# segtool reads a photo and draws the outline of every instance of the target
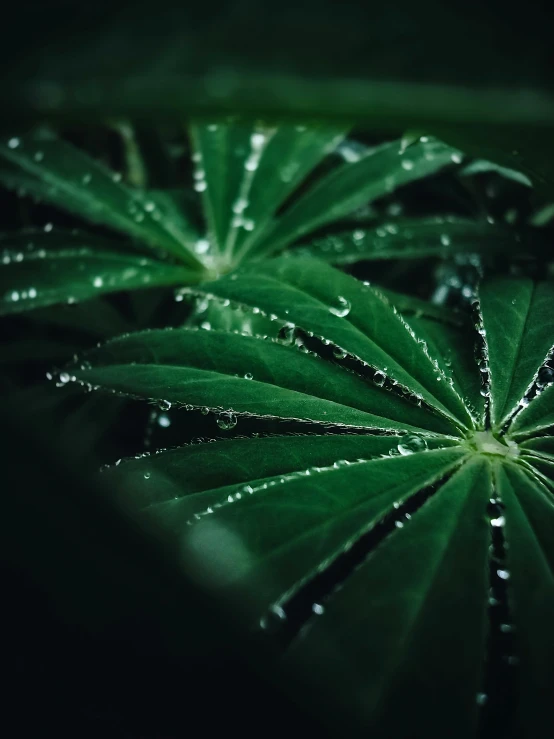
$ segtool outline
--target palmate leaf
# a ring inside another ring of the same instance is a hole
[[[195,293],[225,302],[240,301],[243,311],[267,312],[269,321],[282,327],[280,340],[216,331],[180,329],[133,334],[110,341],[67,366],[57,380],[149,399],[163,407],[202,407],[216,415],[219,436],[240,431],[243,416],[279,418],[282,423],[303,422],[303,434],[288,432],[285,424],[274,436],[219,439],[130,458],[104,471],[117,488],[120,504],[163,529],[184,567],[221,596],[232,599],[246,623],[285,649],[285,660],[294,670],[305,671],[321,699],[318,711],[337,712],[350,734],[443,738],[447,721],[449,736],[470,739],[484,726],[517,721],[525,737],[533,737],[550,709],[554,604],[549,536],[554,508],[554,445],[545,430],[552,415],[553,373],[539,372],[547,328],[538,330],[534,322],[548,301],[548,285],[509,278],[483,282],[468,323],[456,327],[421,316],[404,319],[381,293],[315,260],[287,258],[246,269],[195,289]],[[507,352],[499,327],[503,315],[512,337],[532,349],[536,366],[512,351],[500,373],[497,352]],[[513,313],[513,295],[533,316],[526,324]],[[508,706],[501,701],[506,680],[519,697]],[[527,396],[513,412],[513,393]]]
[[[189,190],[142,190],[123,182],[121,174],[109,170],[84,152],[45,129],[5,139],[0,145],[0,181],[7,187],[60,208],[89,222],[124,234],[125,240],[83,233],[78,237],[79,247],[100,249],[101,253],[84,255],[77,264],[72,235],[51,227],[38,248],[48,250],[48,269],[41,272],[37,263],[16,265],[5,256],[11,267],[5,274],[4,312],[22,311],[57,302],[82,300],[96,293],[85,288],[100,276],[105,292],[159,285],[183,285],[225,273],[245,260],[258,260],[292,245],[323,226],[346,217],[357,208],[390,194],[397,188],[462,162],[461,153],[435,139],[426,136],[404,151],[397,140],[374,148],[365,147],[339,164],[329,158],[343,140],[347,128],[326,124],[294,125],[288,122],[272,128],[260,123],[229,119],[211,123],[193,123],[190,127],[194,166],[194,186]],[[462,225],[463,237],[453,239],[453,250],[465,249],[470,235],[492,245],[516,246],[518,235],[492,226]],[[413,255],[423,257],[436,252],[436,230],[417,224],[421,236]],[[143,258],[145,250],[149,258],[135,278],[127,279],[137,250]],[[119,265],[115,267],[106,250],[116,250]],[[325,161],[325,174],[312,174]],[[349,262],[354,260],[355,250],[347,248]],[[120,251],[129,252],[127,269]],[[15,294],[28,296],[23,300],[11,300]],[[9,233],[3,241],[18,240]],[[318,241],[310,249],[321,251]],[[403,256],[393,250],[387,256]]]
[[[150,258],[135,252],[118,250],[116,242],[84,234],[78,234],[58,230],[50,232],[27,230],[5,235],[0,241],[3,248],[0,254],[2,293],[0,299],[0,316],[22,312],[31,307],[38,308],[63,302],[74,303],[104,293],[120,290],[188,282],[195,277],[195,273],[186,267]]]
[[[447,257],[453,253],[476,252],[482,255],[527,251],[534,248],[537,237],[487,223],[452,217],[434,217],[436,218],[404,219],[367,228],[359,228],[314,239],[308,244],[298,247],[297,251],[302,254],[320,258],[337,265],[350,264],[361,260],[408,259],[427,257]]]

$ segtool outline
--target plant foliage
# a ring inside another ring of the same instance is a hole
[[[177,447],[123,461],[103,472],[118,488],[121,505],[162,527],[182,561],[208,586],[236,604],[249,628],[262,630],[285,649],[285,660],[310,671],[310,679],[353,726],[384,736],[445,736],[443,717],[449,717],[448,736],[471,737],[503,706],[505,683],[516,687],[515,720],[525,736],[533,736],[548,719],[554,647],[550,624],[554,615],[552,526],[554,522],[553,337],[554,294],[549,284],[522,278],[494,277],[483,280],[456,325],[400,310],[380,291],[310,257],[282,257],[185,290],[190,295],[266,316],[278,329],[278,338],[193,329],[159,330],[124,335],[92,350],[58,374],[57,382],[147,399],[163,408],[202,409],[229,438]],[[280,434],[235,436],[244,421],[269,417],[283,424]]]

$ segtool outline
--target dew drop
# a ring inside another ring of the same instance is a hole
[[[237,424],[237,418],[235,414],[230,412],[226,412],[220,414],[217,419],[217,423],[218,427],[224,430],[229,430],[234,428]]]
[[[98,276],[93,279],[93,286],[97,288],[99,288],[103,286],[103,278]]]
[[[386,375],[381,371],[380,372],[379,370],[374,373],[373,378],[373,383],[378,387],[382,387],[384,384],[386,379]]]
[[[554,381],[554,368],[548,366],[544,366],[539,369],[537,380],[537,383],[541,386],[547,385]]]
[[[59,376],[59,381],[61,384],[65,384],[71,380],[70,376],[68,373],[62,372]]]
[[[244,375],[244,379],[251,380],[253,379],[253,377],[252,373],[247,373]]]
[[[336,346],[333,350],[333,356],[338,359],[343,359],[347,356],[347,352],[343,348]]]
[[[416,436],[409,436],[399,443],[397,449],[401,455],[406,456],[418,452],[423,451],[427,448],[427,444],[424,438]]]
[[[314,614],[318,615],[322,615],[324,613],[325,609],[322,605],[318,603],[314,603],[312,606],[312,610]]]
[[[209,241],[206,239],[200,239],[196,241],[194,249],[197,254],[201,255],[207,253],[209,249],[210,245]]]
[[[491,519],[491,526],[496,527],[503,527],[505,524],[505,517],[503,516],[499,516],[501,517]],[[500,573],[498,573],[499,575],[500,577]]]
[[[144,479],[149,480],[151,476],[151,472],[147,471],[143,474]]]
[[[81,180],[81,181],[83,185],[87,185],[91,182],[92,178],[92,174],[88,173],[84,175],[83,176]]]
[[[157,422],[160,427],[165,428],[169,427],[171,424],[171,420],[168,415],[164,414],[159,414],[157,418]]]
[[[53,225],[52,223],[48,223],[44,225],[43,230],[48,233],[52,231],[53,229]]]
[[[158,403],[158,408],[163,411],[166,411],[171,409],[172,405],[171,401],[165,400],[160,400]]]
[[[408,159],[404,159],[401,163],[402,168],[407,171],[413,170],[414,164],[412,161]]]
[[[481,692],[476,694],[476,702],[478,706],[483,706],[487,703],[488,698],[487,694]]]
[[[20,143],[20,139],[16,137],[13,137],[9,139],[7,144],[9,149],[15,149],[19,147],[21,142]]]
[[[36,151],[34,155],[33,156],[34,161],[38,162],[40,163],[44,158],[44,153],[41,151]]]
[[[349,313],[351,309],[351,303],[347,299],[342,296],[338,296],[337,299],[338,306],[332,306],[328,309],[331,313],[339,317],[346,317]]]
[[[502,569],[498,569],[497,572],[498,577],[504,580],[508,580],[510,577],[510,573],[508,570]]]
[[[461,154],[457,153],[453,153],[451,156],[451,161],[456,164],[460,164],[462,162],[462,158]]]
[[[450,235],[443,233],[440,237],[441,244],[446,247],[450,245],[451,243]]]
[[[194,190],[197,192],[203,192],[207,189],[207,185],[206,181],[202,180],[195,182],[194,186]]]

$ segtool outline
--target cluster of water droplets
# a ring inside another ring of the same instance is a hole
[[[260,126],[256,126],[250,136],[250,150],[244,162],[244,173],[238,194],[236,199],[232,206],[233,216],[231,222],[232,227],[235,229],[241,228],[248,232],[253,231],[256,225],[254,220],[245,215],[249,205],[248,197],[264,151],[272,136],[275,130],[266,130]],[[231,248],[236,237],[236,232],[232,237]]]
[[[487,510],[489,521],[490,540],[489,551],[489,595],[488,599],[489,619],[489,631],[486,652],[484,689],[476,694],[476,704],[481,707],[487,706],[489,701],[489,692],[496,690],[498,679],[514,681],[506,671],[518,666],[519,660],[515,653],[514,633],[515,628],[511,618],[508,590],[511,573],[507,565],[507,556],[508,544],[505,539],[504,528],[506,524],[504,503],[495,490],[488,503]]]
[[[480,393],[485,400],[485,409],[486,417],[488,417],[492,400],[490,388],[490,370],[488,346],[486,335],[486,330],[484,326],[479,300],[476,296],[471,303],[472,313],[474,324],[477,334],[474,349],[474,357],[480,373],[481,383]]]

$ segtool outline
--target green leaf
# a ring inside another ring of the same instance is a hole
[[[291,259],[283,258],[261,266],[230,275],[212,283],[205,284],[201,289],[204,294],[242,303],[275,315],[280,319],[334,343],[346,353],[353,355],[398,383],[418,394],[439,411],[470,425],[471,419],[456,389],[451,385],[399,314],[381,293],[338,271],[316,260],[297,258]]]
[[[431,139],[415,144],[404,153],[400,153],[399,141],[387,143],[370,151],[356,162],[346,163],[332,171],[287,209],[256,248],[257,253],[272,253],[296,241],[310,232],[330,222],[345,217],[358,207],[389,194],[399,187],[430,175],[455,162],[462,161],[459,152],[437,140]]]
[[[77,380],[91,385],[158,401],[169,406],[174,403],[202,408],[219,409],[236,422],[236,413],[278,418],[299,419],[324,424],[395,430],[409,429],[456,433],[444,420],[392,393],[388,393],[335,365],[299,351],[297,347],[284,345],[254,337],[221,332],[180,329],[135,333],[112,341],[100,348],[87,353],[84,364],[71,365],[68,370]]]
[[[518,656],[520,663],[517,673],[518,693],[517,717],[525,737],[537,736],[550,719],[551,707],[551,687],[554,676],[554,639],[552,633],[552,624],[554,617],[554,547],[552,535],[554,524],[554,505],[551,496],[544,487],[515,465],[497,466],[495,472],[499,492],[506,506],[506,520],[507,564],[510,575],[510,596],[513,613],[513,622],[517,636]]]
[[[3,251],[1,257],[2,293],[0,301],[0,315],[8,315],[59,303],[75,302],[106,293],[157,285],[176,285],[189,282],[195,275],[185,268],[134,254],[106,250],[103,245],[110,247],[111,243],[92,237],[56,232],[38,234],[38,239],[28,233],[22,232],[1,241],[9,244],[12,249]]]
[[[248,611],[247,617],[257,624],[271,603],[343,552],[388,512],[419,488],[429,485],[460,464],[464,455],[459,449],[443,449],[400,457],[341,464],[294,472],[252,485],[220,489],[219,505],[213,503],[215,496],[210,493],[171,500],[149,507],[146,512],[172,528],[181,538],[180,545],[192,560],[201,554],[203,571],[208,571],[217,584],[238,587]],[[367,486],[369,478],[372,482],[370,491]],[[218,539],[221,545],[213,547]]]
[[[497,278],[486,282],[480,291],[480,303],[489,357],[491,393],[491,419],[495,427],[501,427],[513,414],[538,375],[538,369],[546,360],[554,344],[552,328],[552,317],[554,313],[554,291],[551,285],[545,282],[537,283],[522,279]]]
[[[523,408],[515,417],[513,422],[510,427],[510,434],[516,437],[524,437],[540,433],[554,426],[554,385],[550,385],[526,407]]]
[[[532,187],[532,182],[527,176],[516,170],[502,166],[490,161],[482,160],[475,160],[460,170],[460,175],[465,177],[477,174],[494,172],[506,178],[528,187]]]
[[[116,466],[105,469],[103,473],[122,489],[122,501],[134,510],[146,509],[156,504],[186,498],[178,503],[180,516],[193,517],[195,513],[226,498],[220,490],[232,487],[235,494],[240,486],[259,480],[311,469],[316,475],[316,468],[336,465],[337,469],[360,459],[371,459],[398,452],[398,446],[406,442],[406,436],[371,435],[312,434],[308,435],[289,435],[260,438],[237,438],[190,445],[125,460]],[[455,445],[455,441],[442,438],[429,438],[425,441],[428,449]],[[180,531],[179,525],[172,527]]]
[[[552,165],[554,150],[551,126],[543,128],[539,127],[527,127],[504,125],[473,125],[460,126],[433,126],[432,132],[454,146],[460,147],[466,154],[491,161],[501,166],[503,175],[506,175],[506,169],[517,172],[526,178],[540,194],[549,199],[554,198],[554,171]]]
[[[541,437],[532,438],[522,442],[520,448],[529,452],[534,455],[539,455],[547,459],[552,459],[554,462],[554,436],[539,436]]]
[[[447,721],[449,737],[470,738],[477,729],[479,709],[475,698],[481,687],[483,654],[487,624],[487,551],[489,540],[485,511],[487,495],[492,490],[489,464],[481,460],[473,460],[456,472],[400,530],[396,529],[323,605],[323,614],[313,617],[286,657],[300,670],[303,664],[313,677],[314,687],[325,702],[332,695],[342,709],[341,715],[351,716],[375,736],[442,736]],[[428,700],[432,693],[435,703],[431,711]],[[433,452],[420,456],[431,461]],[[455,665],[455,669],[445,669],[446,663]]]
[[[533,244],[533,236],[528,233],[522,234],[506,227],[454,217],[436,217],[419,219],[404,219],[378,225],[369,229],[361,228],[317,238],[295,250],[304,255],[310,255],[338,265],[349,264],[362,260],[405,259],[436,257],[447,257],[453,254],[467,252],[485,255],[491,254],[529,251]]]
[[[484,417],[484,397],[481,393],[481,381],[476,368],[473,349],[474,338],[472,329],[466,321],[462,326],[454,326],[424,317],[407,317],[408,323],[412,326],[417,336],[425,340],[428,344],[431,355],[436,358],[441,369],[447,377],[451,378],[455,386],[461,390],[465,405],[470,411],[477,426],[482,428]]]
[[[0,145],[0,156],[9,162],[17,165],[28,175],[34,177],[33,192],[44,200],[80,216],[89,221],[108,226],[157,247],[163,248],[191,267],[200,270],[202,266],[191,250],[190,236],[178,230],[173,222],[139,191],[129,188],[120,182],[116,173],[111,172],[82,151],[49,133],[38,132],[24,137],[12,137]]]
[[[307,669],[313,691],[332,714],[341,715],[346,733],[442,738],[447,724],[453,737],[468,739],[494,721],[504,688],[493,679],[504,655],[498,653],[496,616],[489,608],[489,588],[501,598],[504,623],[516,625],[515,658],[522,629],[537,631],[522,640],[523,703],[512,707],[530,737],[540,726],[530,714],[536,709],[544,722],[552,655],[542,661],[540,646],[551,620],[547,610],[554,602],[547,539],[552,526],[554,471],[552,437],[536,437],[552,408],[551,373],[536,345],[546,341],[532,320],[514,320],[511,300],[527,299],[528,313],[550,327],[536,297],[542,288],[523,279],[485,281],[476,289],[482,312],[474,326],[472,316],[459,312],[459,326],[441,323],[419,314],[404,320],[381,293],[314,259],[284,258],[244,269],[185,293],[220,301],[219,311],[233,313],[233,300],[278,329],[279,341],[232,332],[177,329],[144,332],[117,338],[75,360],[57,375],[58,384],[76,382],[154,401],[163,409],[203,407],[219,437],[242,423],[241,414],[251,415],[243,434],[291,427],[256,423],[257,416],[305,421],[305,434],[213,440],[122,461],[104,472],[117,489],[116,500],[143,525],[154,526],[185,571],[237,609],[238,616],[251,629],[261,628],[275,649],[287,648],[286,659],[296,672]],[[507,383],[526,375],[537,379],[511,424],[487,429],[478,362],[471,345],[484,331],[497,400],[499,351],[508,357]],[[509,332],[534,356],[535,368],[508,349],[498,316],[505,316]],[[429,711],[428,695],[437,695],[437,711]],[[506,581],[507,590],[496,593],[495,579]],[[535,668],[542,687],[532,696]],[[429,399],[417,404],[419,386]],[[457,398],[466,417],[454,413]],[[378,369],[385,357],[390,375]],[[507,548],[500,552],[505,525]]]
[[[230,261],[234,251],[249,251],[248,243],[259,237],[280,205],[325,155],[333,151],[345,133],[339,128],[327,126],[302,126],[282,125],[277,128],[268,128],[261,125],[229,122],[224,124],[194,124],[191,128],[196,160],[195,189],[201,193],[212,238],[219,252],[227,254]]]

